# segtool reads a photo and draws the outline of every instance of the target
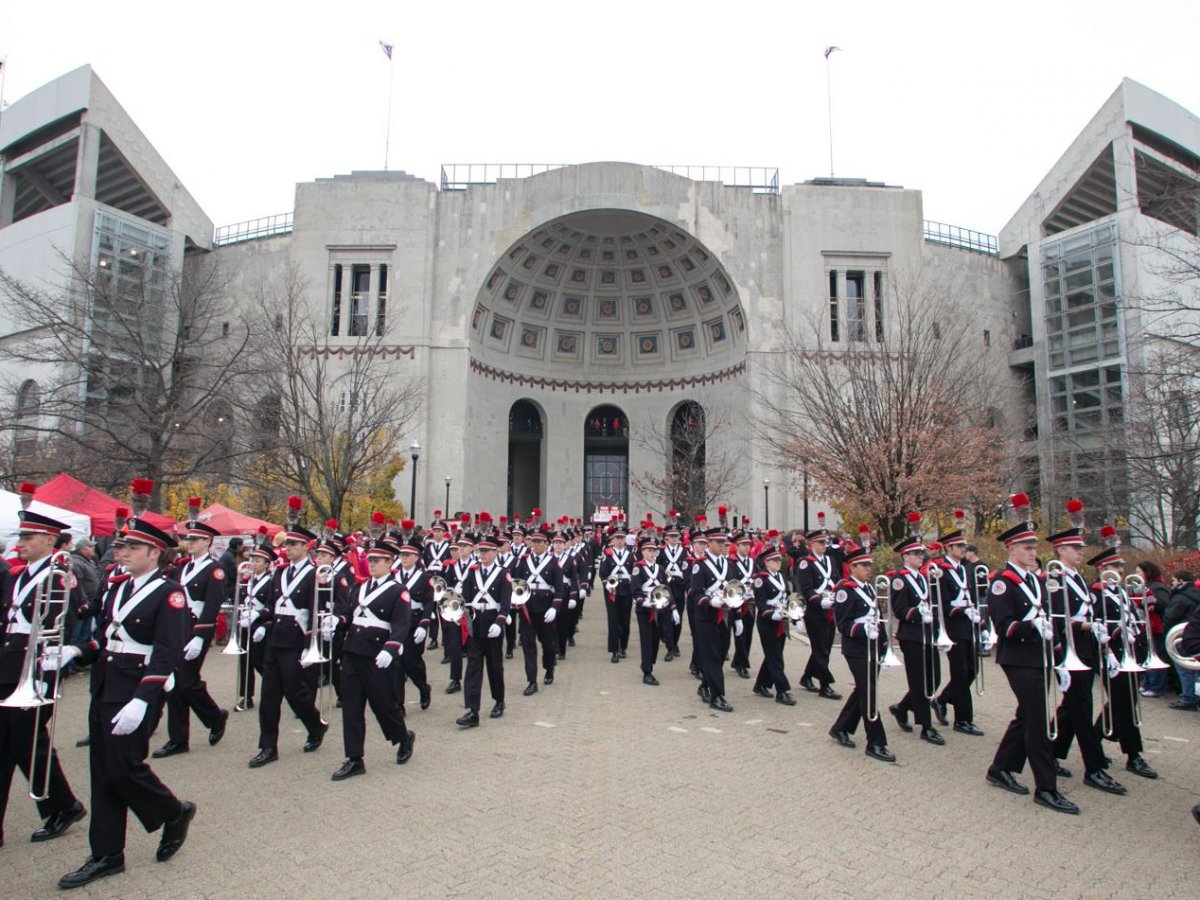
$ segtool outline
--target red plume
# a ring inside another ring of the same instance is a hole
[[[338,520],[334,519],[329,519],[326,523],[326,527],[336,531],[339,525]]]
[[[542,515],[542,510],[539,508],[535,508],[531,511],[531,515],[536,518],[540,518]]]
[[[1100,535],[1102,539],[1110,548],[1115,549],[1119,546],[1119,536],[1114,526],[1107,524],[1101,528]]]
[[[131,481],[130,489],[131,493],[131,506],[134,516],[141,516],[148,508],[154,485],[153,479],[136,478]]]
[[[34,494],[36,491],[36,485],[30,482],[23,482],[19,488],[21,508],[28,509],[32,502]]]
[[[372,524],[379,525],[384,525],[386,520],[385,515],[381,512],[377,511],[372,513],[371,518]]]
[[[131,512],[129,508],[124,506],[117,506],[114,513],[116,518],[127,519],[130,517]]]
[[[296,511],[300,511],[303,507],[303,501],[301,497],[297,496],[289,496],[287,499],[287,506],[289,510]]]
[[[718,505],[718,514],[723,516],[727,514],[729,508],[725,505]]]
[[[471,520],[471,514],[466,512],[460,514],[460,522],[464,525],[469,524]]]
[[[190,497],[187,502],[189,509],[199,510],[203,504],[202,499],[198,497]]]
[[[673,508],[669,510],[668,515],[671,518],[677,518],[679,515],[678,511]]]
[[[410,519],[403,519],[400,524],[401,528],[405,530],[412,530],[415,526],[414,520]]]
[[[858,526],[858,533],[861,535],[870,533],[870,526],[864,523]]]
[[[703,515],[699,514],[695,514],[693,517],[693,521],[698,523],[704,520]]]
[[[438,519],[442,517],[443,513],[442,509],[434,509],[432,514],[434,519]]]
[[[910,523],[919,523],[921,520],[921,513],[916,511],[910,512],[907,516],[907,521]]]
[[[501,514],[499,518],[499,522],[503,524],[507,522],[507,516],[503,514]]]
[[[131,481],[130,489],[132,494],[139,494],[148,495],[152,493],[154,484],[153,479],[136,478]]]
[[[265,536],[268,532],[268,529],[266,525],[259,525],[257,534]]]
[[[956,509],[953,514],[957,525],[961,526],[966,518],[966,514],[965,510],[960,509]]]
[[[1013,510],[1019,513],[1026,509],[1030,506],[1030,501],[1027,494],[1023,493],[1017,493],[1010,496],[1010,503]]]

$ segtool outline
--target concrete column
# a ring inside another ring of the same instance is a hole
[[[328,267],[327,278],[327,288],[325,294],[324,307],[327,311],[326,322],[326,327],[332,331],[333,315],[333,311],[335,307],[335,292],[338,288],[336,278],[336,263],[331,262]],[[339,309],[338,317],[339,321],[339,327],[338,332],[340,336],[343,332],[340,326],[343,315],[342,311]]]
[[[380,275],[379,264],[371,264],[369,271],[369,277],[368,298],[366,306],[367,310],[367,334],[374,334],[375,322],[378,306],[379,277]]]
[[[76,162],[75,181],[73,189],[73,196],[94,199],[96,195],[101,134],[101,130],[87,121],[85,113],[84,120],[81,124]]]
[[[0,166],[0,229],[12,224],[15,209],[16,183],[16,178],[7,172],[7,159]]]

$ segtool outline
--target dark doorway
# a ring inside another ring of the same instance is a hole
[[[509,422],[507,511],[510,515],[527,517],[532,509],[540,507],[542,502],[541,478],[542,446],[544,431],[544,424],[540,410],[535,404],[527,400],[521,400],[514,403],[510,410]]]
[[[589,520],[598,506],[618,506],[625,512],[628,508],[628,476],[629,428],[627,416],[618,407],[607,405],[593,409],[585,418],[584,463],[584,517]]]

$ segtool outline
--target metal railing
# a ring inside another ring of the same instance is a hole
[[[685,165],[655,165],[654,168],[697,181],[717,181],[728,187],[750,190],[754,193],[775,195],[779,193],[779,171],[777,167],[752,167]],[[505,163],[482,163],[470,164],[442,164],[440,182],[443,191],[462,191],[473,185],[490,185],[501,179],[524,178],[565,167],[569,164]]]
[[[293,229],[293,213],[289,212],[214,228],[213,243],[220,246],[291,233]]]
[[[998,247],[997,236],[944,223],[925,220],[924,225],[924,239],[931,242],[992,256],[998,255]]]

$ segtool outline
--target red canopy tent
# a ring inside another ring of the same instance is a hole
[[[92,535],[102,537],[115,535],[114,521],[116,508],[123,506],[129,507],[128,502],[120,501],[64,473],[60,473],[37,488],[36,499],[58,507],[90,516],[92,521]],[[176,523],[171,517],[147,511],[143,517],[152,524],[169,532],[173,531]]]
[[[279,526],[238,512],[219,504],[212,504],[200,513],[199,521],[215,529],[222,535],[253,535],[257,534],[261,526],[266,526],[268,535],[272,536],[283,529]]]

